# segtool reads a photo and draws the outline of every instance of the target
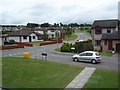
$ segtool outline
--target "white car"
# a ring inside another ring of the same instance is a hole
[[[94,64],[101,61],[102,57],[101,56],[98,52],[92,51],[87,51],[83,52],[79,54],[74,55],[72,58],[73,61],[83,61],[90,62]]]
[[[86,40],[84,40],[80,39],[82,40],[77,40],[77,42],[84,42]]]

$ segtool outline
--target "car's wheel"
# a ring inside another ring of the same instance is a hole
[[[77,61],[75,62],[79,61],[78,58],[74,58],[74,61]]]
[[[96,64],[97,63],[96,60],[93,59],[91,62],[92,64]]]

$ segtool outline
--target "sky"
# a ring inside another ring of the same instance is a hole
[[[0,22],[1,24],[20,25],[25,25],[29,22],[30,23],[39,23],[39,24],[43,23],[47,23],[47,22],[52,24],[57,23],[61,23],[65,24],[72,23],[79,23],[77,24],[87,23],[91,24],[95,21],[93,20],[110,19],[117,19],[118,17],[118,4],[119,0],[0,0]]]

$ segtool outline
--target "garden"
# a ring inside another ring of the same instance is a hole
[[[3,87],[12,88],[65,88],[80,72],[85,68],[78,66],[70,65],[66,64],[62,64],[54,62],[45,61],[39,60],[31,59],[20,57],[3,57],[2,60],[2,85]]]

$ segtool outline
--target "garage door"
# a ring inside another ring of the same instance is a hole
[[[117,43],[116,46],[116,52],[120,52],[120,43]]]

